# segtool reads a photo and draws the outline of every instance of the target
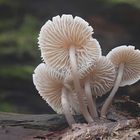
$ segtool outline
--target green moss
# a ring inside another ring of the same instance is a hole
[[[19,57],[24,57],[24,54],[27,54],[34,58],[36,58],[38,57],[37,42],[38,33],[37,31],[38,23],[36,19],[34,17],[30,16],[26,16],[22,24],[18,29],[8,30],[3,33],[0,34],[0,51],[1,51],[0,53],[9,54],[11,51],[12,55],[14,51],[16,56],[17,55]],[[1,24],[0,26],[2,26]]]
[[[6,67],[0,68],[0,77],[17,78],[20,79],[29,79],[31,76],[34,70],[34,67],[32,66],[8,66]]]
[[[9,0],[0,0],[0,5],[6,5],[14,8],[17,7],[21,6],[23,2],[23,0],[11,0],[13,1]]]
[[[0,55],[4,55],[15,54],[15,50],[16,51],[14,47],[7,48],[3,47],[1,47],[0,50]]]
[[[0,30],[3,31],[11,29],[9,28],[14,28],[16,26],[17,20],[12,18],[11,19],[7,19],[1,20],[0,25]]]
[[[111,4],[115,5],[116,4],[124,3],[132,5],[135,7],[140,8],[140,0],[105,0],[107,1],[103,0],[105,3]]]
[[[0,112],[15,112],[16,110],[16,109],[13,105],[6,103],[0,103]]]
[[[17,42],[18,46],[17,48],[18,54],[22,56],[22,54],[27,53],[29,53],[32,57],[36,57],[35,56],[37,49],[37,42],[36,44],[38,35],[37,30],[37,23],[36,19],[30,16],[26,16],[22,25],[18,32],[16,38],[17,36]]]

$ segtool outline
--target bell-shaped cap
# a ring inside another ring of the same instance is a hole
[[[36,88],[41,96],[52,108],[52,109],[58,113],[63,113],[63,111],[61,101],[62,88],[64,87],[64,84],[61,76],[56,74],[55,75],[55,71],[50,72],[51,70],[51,68],[48,68],[46,64],[42,63],[36,67],[36,68],[33,75],[33,82],[36,87]],[[76,107],[71,109],[74,111],[77,112],[79,112],[78,109],[80,109],[76,106],[78,106],[76,99],[78,99],[74,96],[76,96],[74,92],[70,93],[67,98],[72,100],[69,102],[70,106],[74,107],[74,106]],[[72,109],[76,109],[74,110]]]
[[[84,20],[82,18],[78,17],[77,16],[73,18],[72,15],[63,15],[61,16],[62,17],[58,16],[52,18],[52,21],[50,20],[45,23],[41,29],[38,40],[39,46],[41,50],[41,54],[44,61],[52,67],[57,69],[61,69],[66,68],[70,69],[69,49],[72,46],[74,46],[76,51],[76,55],[78,67],[81,67],[81,65],[86,65],[92,63],[90,62],[95,62],[101,53],[100,45],[99,44],[97,40],[92,38],[93,30],[91,26]]]
[[[124,64],[124,69],[121,84],[120,82],[120,86],[130,85],[136,82],[140,79],[140,50],[135,50],[135,47],[133,46],[121,46],[117,47],[113,49],[108,53],[107,58],[109,58],[115,66],[117,70],[118,68],[121,63]]]
[[[96,61],[95,65],[92,66],[85,72],[89,74],[85,77],[85,74],[81,72],[83,78],[84,76],[84,79],[82,81],[86,79],[88,77],[90,82],[91,90],[94,96],[103,96],[101,95],[105,94],[113,87],[116,75],[115,69],[114,66],[111,61],[104,56],[102,56]]]

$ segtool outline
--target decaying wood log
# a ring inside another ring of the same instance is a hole
[[[51,114],[38,115],[22,114],[5,113],[1,112],[0,115],[0,140],[62,140],[103,140],[109,140],[109,138],[112,140],[118,140],[116,139],[125,140],[133,140],[133,138],[135,138],[134,140],[139,140],[140,138],[140,117],[129,119],[124,119],[113,122],[108,120],[97,120],[92,124],[80,123],[82,124],[75,124],[71,127],[73,128],[68,128],[68,125],[63,115]],[[75,116],[75,118],[79,120],[77,121],[81,121],[85,122],[81,116]]]
[[[22,114],[8,113],[0,112],[0,140],[22,140],[22,139],[26,140],[35,139],[35,140],[40,139],[42,139],[35,136],[40,135],[46,134],[49,132],[60,131],[68,127],[68,125],[63,115],[53,114],[34,115],[30,114]],[[77,121],[84,122],[84,119],[79,115],[75,116],[75,118]]]
[[[99,121],[89,125],[87,124],[81,125],[83,124],[77,124],[73,125],[72,129],[71,129],[65,133],[61,136],[63,140],[72,140],[70,139],[79,140],[114,140],[140,140],[140,118],[136,118],[136,119],[125,120],[121,120],[117,122],[107,122]],[[129,139],[130,138],[132,139]]]
[[[107,119],[99,119],[95,120],[95,122],[91,124],[86,124],[85,121],[82,116],[78,115],[73,116],[76,120],[77,124],[75,124],[70,128],[69,128],[65,118],[63,115],[53,114],[34,115],[30,114],[20,114],[8,113],[0,112],[0,140],[140,140],[140,108],[138,104],[131,101],[122,102],[118,101],[117,104],[119,103],[119,106],[121,106],[121,110],[116,109],[113,105],[108,114]],[[125,106],[126,105],[130,107],[127,111]],[[125,108],[122,112],[123,107]]]
[[[55,130],[60,130],[66,128],[68,125],[63,115],[51,114],[36,115],[28,114],[23,114],[9,113],[5,113],[1,112],[0,115],[0,125],[5,126],[24,126],[22,127],[32,129],[48,130],[46,131]]]

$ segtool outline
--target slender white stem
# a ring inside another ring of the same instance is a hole
[[[102,109],[101,110],[101,117],[104,117],[105,119],[107,112],[107,111],[112,102],[113,98],[115,95],[115,94],[117,91],[119,87],[120,83],[122,79],[124,69],[124,65],[122,62],[119,66],[118,73],[118,75],[117,75],[115,83],[113,88],[110,94],[103,105]]]
[[[67,95],[68,93],[65,87],[63,87],[62,90],[61,101],[64,114],[69,125],[71,128],[71,125],[75,123],[75,121],[70,111],[69,100],[68,102]]]
[[[91,89],[90,85],[89,78],[87,78],[85,84],[85,91],[87,99],[89,111],[92,117],[93,118],[97,118],[98,116],[96,105],[96,102],[95,104],[96,100],[97,99],[92,99],[95,97],[92,97]]]
[[[75,47],[73,46],[71,46],[69,51],[70,61],[71,66],[72,70],[71,68],[71,73],[72,75],[75,88],[77,95],[78,93],[77,97],[78,99],[81,112],[85,118],[88,123],[94,122],[93,121],[93,120],[89,113],[87,109],[87,107],[85,103],[83,98],[84,92],[81,87],[80,84],[79,79],[79,75],[77,69],[77,64],[76,60]]]

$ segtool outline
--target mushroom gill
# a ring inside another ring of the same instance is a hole
[[[135,50],[135,47],[133,46],[120,46],[113,49],[108,53],[107,58],[110,59],[115,66],[117,71],[117,76],[115,81],[114,86],[110,94],[103,105],[102,109],[101,110],[101,115],[102,117],[106,117],[107,111],[111,103],[113,98],[119,87],[120,86],[124,86],[133,84],[139,80],[140,78],[140,50]]]
[[[96,107],[96,97],[101,96],[107,93],[113,87],[115,79],[115,76],[116,74],[114,66],[111,61],[104,56],[102,56],[96,61],[95,65],[91,66],[87,71],[88,75],[85,77],[85,73],[82,73],[82,76],[80,76],[85,78],[83,79],[81,80],[84,81],[85,87],[85,92],[87,96],[88,104],[89,109],[92,116],[93,118],[98,117],[98,115]]]
[[[91,26],[84,20],[82,18],[78,17],[73,18],[72,15],[62,15],[61,17],[59,16],[53,17],[51,22],[50,20],[45,23],[45,24],[41,29],[39,36],[39,46],[41,50],[42,58],[43,56],[44,61],[52,67],[58,70],[59,69],[61,70],[70,69],[74,84],[78,99],[80,108],[82,113],[87,121],[88,123],[93,122],[93,120],[90,115],[84,102],[83,95],[84,94],[79,82],[79,76],[78,69],[82,66],[89,67],[91,63],[95,63],[96,59],[100,56],[101,52],[100,46],[97,40],[92,38],[93,30]]]
[[[54,70],[52,69],[46,65],[47,64],[41,63],[42,64],[38,65],[34,72],[33,77],[33,82],[36,87],[36,88],[41,96],[53,109],[55,111],[58,113],[64,113],[67,120],[70,126],[74,123],[75,123],[75,121],[72,115],[72,113],[77,112],[79,112],[76,107],[74,109],[74,106],[78,106],[78,105],[75,100],[76,100],[75,95],[75,93],[71,91],[67,85],[65,87],[65,84],[63,78],[59,76],[59,78],[56,76],[58,76],[58,72],[56,75]],[[71,99],[69,102],[69,98]],[[54,74],[52,74],[53,72]]]

